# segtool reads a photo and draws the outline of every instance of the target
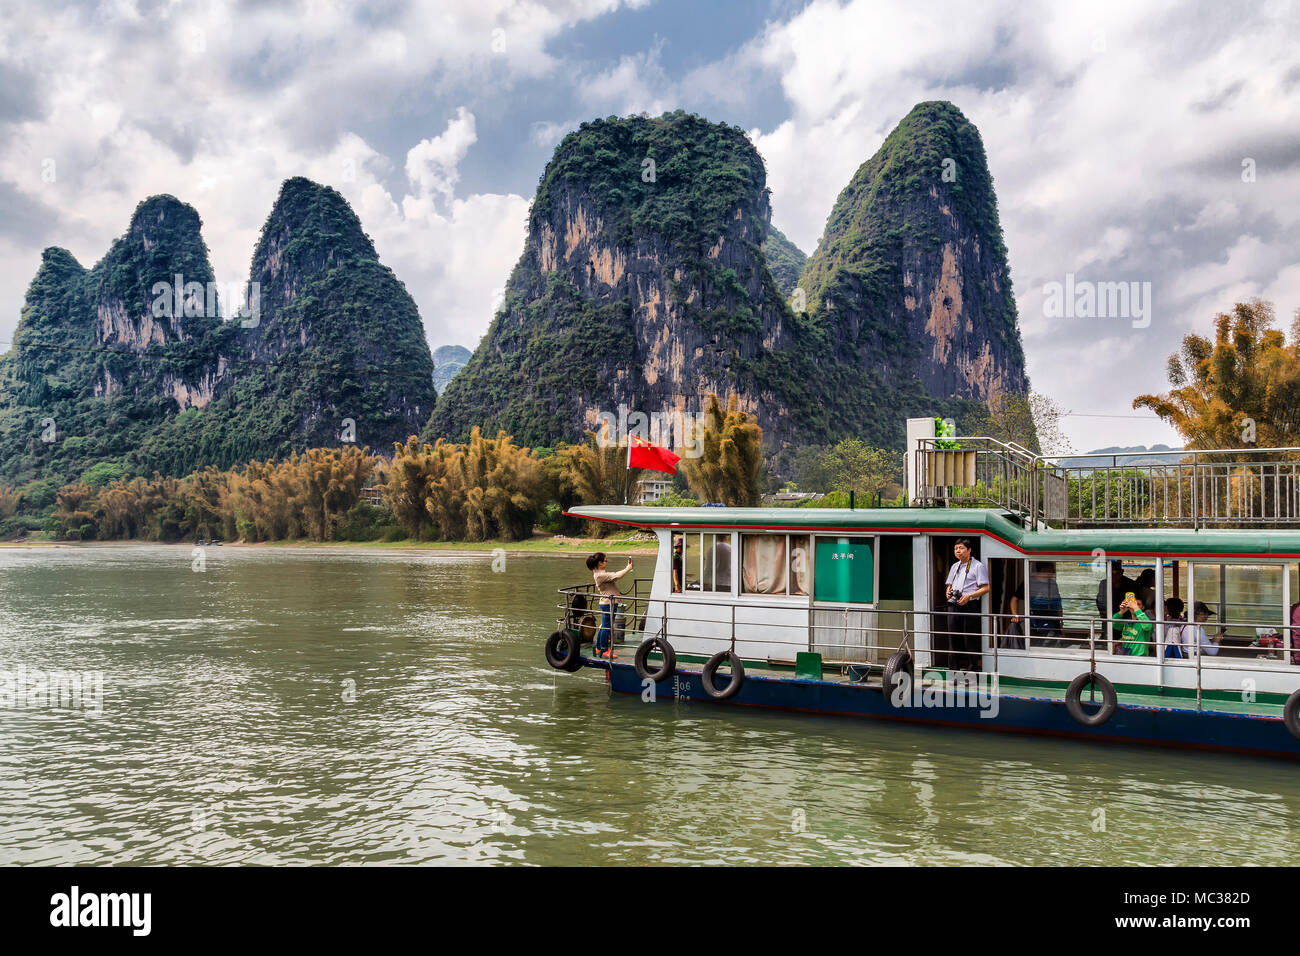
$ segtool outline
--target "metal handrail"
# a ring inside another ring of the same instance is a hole
[[[1300,526],[1300,448],[1283,447],[1220,449],[1190,449],[1136,453],[1112,452],[1065,456],[1035,454],[1020,446],[984,436],[919,439],[914,464],[919,499],[935,504],[998,506],[1023,517],[1030,527],[1058,523],[1064,526],[1146,525],[1200,528],[1210,526]],[[976,467],[975,484],[937,486],[928,471],[932,458],[926,452],[974,453]],[[1143,462],[1124,461],[1142,456]]]
[[[1198,710],[1203,706],[1205,672],[1228,672],[1300,674],[1300,664],[1292,663],[1300,648],[1300,628],[1287,624],[1266,625],[1283,636],[1281,651],[1281,658],[1231,658],[1207,661],[1198,647],[1193,660],[1165,658],[1167,625],[1187,625],[1187,620],[1152,618],[1152,639],[1145,643],[1155,651],[1151,656],[1130,656],[1113,652],[1118,641],[1108,634],[1099,638],[1098,629],[1109,632],[1113,619],[1090,618],[1086,640],[1087,661],[1090,671],[1097,672],[1099,644],[1106,665],[1125,664],[1154,668],[1155,682],[1136,681],[1161,690],[1170,685],[1164,680],[1163,668],[1194,670]],[[916,616],[923,613],[932,624],[934,615],[944,612],[863,608],[902,616],[902,626],[836,624],[847,635],[843,644],[821,639],[804,624],[765,621],[764,628],[799,629],[799,639],[785,640],[767,635],[749,641],[801,650],[815,646],[856,652],[893,651],[905,646],[915,660],[920,652],[928,655],[929,668],[951,671],[951,667],[936,667],[933,660],[936,654],[960,654],[965,652],[933,646],[935,637],[965,636],[965,632],[931,627],[920,629],[930,636],[930,646],[915,651],[909,644],[909,636],[917,633]],[[1009,647],[1002,643],[1012,617],[1019,617],[1030,632],[1028,614],[981,613],[980,648],[977,657],[992,653],[995,669],[981,672],[998,678],[1002,673],[1001,659],[1058,660],[1077,659],[1059,644],[1048,648],[1042,642],[1072,639],[1067,635],[1023,634],[1024,648]],[[703,619],[719,625],[730,624],[730,634],[722,636],[676,635],[686,640],[715,642],[735,650],[735,601],[693,605],[729,609],[729,618]],[[566,601],[556,606],[566,613],[559,623],[564,627],[571,611],[571,596],[587,589],[588,585],[558,589]],[[649,609],[643,612],[628,611],[627,618],[633,622],[623,633],[643,633]],[[655,602],[665,604],[658,635],[671,641],[673,637],[668,627],[667,601],[657,598]],[[825,660],[828,665],[866,664],[867,668],[880,663],[847,658]],[[1259,627],[1259,622],[1224,621],[1218,623],[1224,631],[1230,627]],[[865,639],[871,635],[899,635],[900,640],[889,639],[875,642]],[[848,632],[863,633],[864,641],[850,644],[847,639]],[[789,604],[767,604],[774,609],[789,609]],[[987,637],[988,651],[983,646]]]

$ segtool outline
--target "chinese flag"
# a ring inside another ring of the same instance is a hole
[[[628,467],[660,471],[672,474],[677,474],[677,463],[682,458],[670,450],[650,443],[636,436],[629,437]]]

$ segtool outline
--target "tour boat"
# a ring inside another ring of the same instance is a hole
[[[562,588],[557,629],[545,645],[548,663],[562,670],[601,669],[614,690],[657,704],[686,700],[977,729],[1300,758],[1300,628],[1292,625],[1300,595],[1300,448],[1169,453],[1133,466],[1114,456],[1075,456],[1065,464],[986,437],[936,438],[933,419],[909,419],[905,470],[909,506],[891,508],[591,506],[569,509],[574,517],[653,531],[659,543],[652,576],[626,579],[613,630],[613,656],[603,656],[592,644],[602,616],[594,583]],[[987,572],[989,587],[979,600],[977,656],[952,651],[958,629],[945,584],[961,538]],[[1125,625],[1146,623],[1114,617],[1131,596],[1145,607],[1150,631]],[[682,555],[676,580],[673,550],[679,540]]]

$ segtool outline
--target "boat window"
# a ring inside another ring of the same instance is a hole
[[[1028,560],[1025,583],[1012,587],[1012,595],[1016,600],[1017,612],[1026,622],[1030,647],[1062,647],[1086,644],[1093,621],[1106,616],[1107,601],[1105,595],[1103,564],[1099,562]],[[1098,631],[1099,636],[1104,636],[1104,628]]]
[[[789,584],[789,594],[805,596],[809,594],[810,576],[810,564],[809,537],[805,535],[790,535],[789,540],[790,563]]]
[[[696,533],[682,534],[684,540],[683,558],[685,577],[685,591],[731,592],[732,560],[730,535],[725,533]]]
[[[1280,644],[1282,626],[1288,623],[1288,610],[1283,603],[1283,567],[1278,565],[1209,564],[1202,561],[1194,561],[1195,602],[1205,603],[1212,613],[1213,630],[1225,627],[1226,634],[1220,650],[1239,650],[1249,654],[1272,653],[1258,650],[1257,646],[1272,648],[1276,639]]]
[[[808,594],[810,563],[808,554],[809,538],[805,535],[761,534],[742,534],[741,539],[741,593],[746,594],[779,595],[804,595]]]
[[[730,534],[705,534],[706,545],[709,549],[705,559],[707,563],[710,559],[713,565],[711,574],[712,590],[729,593],[732,589],[732,551]]]
[[[684,588],[688,591],[697,591],[701,589],[701,535],[697,533],[688,533],[683,536],[685,540],[684,547]]]

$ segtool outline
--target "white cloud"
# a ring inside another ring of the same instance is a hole
[[[129,0],[52,10],[35,0],[7,4],[0,33],[0,65],[31,79],[29,98],[0,97],[0,184],[48,207],[58,234],[48,236],[90,266],[123,231],[137,201],[163,191],[198,207],[219,279],[240,279],[283,178],[303,174],[338,188],[352,203],[383,258],[414,295],[433,343],[475,344],[523,244],[528,199],[503,188],[466,187],[467,173],[492,146],[484,104],[545,90],[540,116],[523,120],[519,135],[544,150],[589,116],[714,105],[722,122],[778,89],[786,103],[752,135],[767,164],[775,221],[803,250],[812,251],[838,193],[915,102],[950,99],[980,128],[994,175],[1033,383],[1078,412],[1129,414],[1132,395],[1164,388],[1164,358],[1191,327],[1201,331],[1238,296],[1272,296],[1284,318],[1300,304],[1300,276],[1291,251],[1300,246],[1300,83],[1295,82],[1294,9],[1284,1],[1242,8],[1207,3],[1186,12],[1158,3],[1110,0],[1085,6],[997,0],[985,4],[821,0],[771,23],[740,49],[717,52],[706,34],[652,39],[644,52],[582,64],[559,60],[547,45],[572,25],[647,0],[473,0],[361,6],[306,0],[280,5],[159,5],[146,13]],[[1152,281],[1158,314],[1148,330],[1052,326],[1042,315],[1041,287],[1069,272],[1091,279]],[[0,234],[0,341],[8,340],[40,253],[12,234]],[[1070,433],[1079,449],[1114,443],[1115,428],[1151,429],[1142,441],[1177,441],[1166,428],[1131,420],[1080,420]],[[664,65],[668,42],[705,52],[680,69]],[[1255,160],[1255,182],[1241,179],[1245,158]],[[41,178],[46,159],[56,163],[56,181]]]
[[[523,246],[527,200],[519,195],[460,192],[460,171],[476,140],[475,117],[463,106],[430,136],[410,135],[404,160],[376,148],[386,109],[462,88],[505,97],[517,85],[552,76],[559,66],[546,44],[571,25],[627,5],[615,0],[430,2],[363,7],[310,0],[258,7],[221,2],[198,6],[162,5],[146,13],[129,1],[55,11],[34,0],[6,5],[0,37],[0,63],[31,77],[36,101],[0,135],[0,182],[48,205],[59,227],[48,241],[66,246],[89,267],[125,229],[136,203],[153,194],[169,192],[199,209],[216,273],[221,281],[244,279],[258,233],[285,177],[302,174],[339,189],[352,203],[382,256],[415,297],[434,345],[450,340],[473,347],[491,319],[492,291],[502,285]],[[41,249],[0,237],[0,342],[10,338]],[[44,160],[54,160],[55,182],[41,179]],[[401,136],[386,128],[388,143]]]
[[[446,202],[453,198],[459,175],[458,167],[470,147],[477,139],[475,117],[461,106],[443,134],[422,141],[408,152],[405,167],[408,178],[418,191],[416,196],[407,197],[405,209],[409,218],[428,213],[422,207],[436,199]]]
[[[772,128],[751,133],[768,167],[775,222],[804,250],[813,250],[838,193],[911,107],[924,100],[951,99],[981,131],[996,187],[1033,384],[1081,412],[1139,415],[1128,406],[1136,393],[1165,390],[1165,358],[1191,328],[1203,330],[1239,297],[1264,294],[1293,296],[1277,303],[1281,315],[1299,306],[1291,252],[1300,240],[1300,170],[1294,162],[1300,119],[1300,84],[1284,79],[1294,67],[1294,11],[1286,3],[1231,9],[1210,5],[1189,12],[1121,0],[1083,6],[1012,2],[931,4],[818,0],[786,22],[771,24],[742,55],[779,77],[791,114]],[[1118,335],[1081,323],[1065,328],[1042,317],[1041,286],[1069,272],[1097,281],[1151,281],[1158,315],[1150,328]],[[1078,418],[1068,426],[1078,448],[1110,444],[1117,428],[1150,441],[1178,442],[1163,423]],[[1257,159],[1257,182],[1242,182],[1244,157]]]
[[[675,108],[679,101],[678,87],[660,64],[663,41],[657,39],[648,51],[621,57],[616,65],[611,68],[583,78],[578,85],[577,96],[582,103],[597,112],[604,111],[622,115],[646,112],[654,116]]]

